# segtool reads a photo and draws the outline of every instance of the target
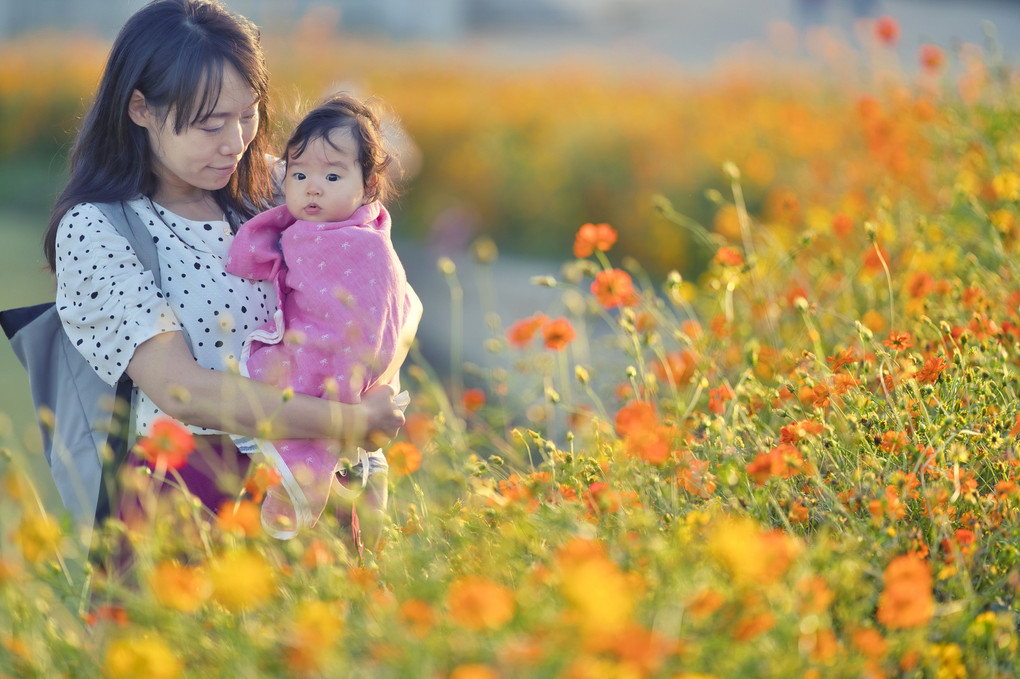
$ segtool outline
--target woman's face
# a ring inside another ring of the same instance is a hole
[[[140,118],[132,116],[136,123],[147,129],[153,153],[153,168],[159,183],[154,198],[163,202],[194,199],[199,194],[220,189],[227,185],[245,151],[256,135],[259,122],[257,96],[235,69],[229,66],[224,69],[221,91],[215,108],[210,116],[184,128],[180,134],[175,133],[173,112],[164,122],[150,110]]]

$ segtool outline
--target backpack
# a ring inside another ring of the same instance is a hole
[[[83,532],[83,541],[88,544],[92,523],[109,515],[115,472],[128,453],[132,419],[130,412],[133,384],[125,374],[113,387],[102,380],[73,344],[64,331],[54,302],[0,311],[0,323],[18,358],[28,372],[32,399],[37,412],[45,457],[64,507]],[[120,235],[127,239],[143,266],[160,282],[157,252],[148,230],[137,215],[122,202],[96,204]]]

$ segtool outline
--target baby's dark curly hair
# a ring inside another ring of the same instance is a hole
[[[328,135],[339,130],[347,129],[358,144],[358,162],[362,169],[366,198],[384,203],[396,196],[396,186],[388,170],[394,158],[386,149],[379,119],[370,100],[361,100],[346,93],[338,93],[324,100],[305,116],[293,131],[284,148],[284,158],[288,160],[301,155],[309,143],[320,138],[332,145]]]

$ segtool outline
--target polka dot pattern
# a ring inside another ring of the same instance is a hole
[[[136,347],[157,334],[186,327],[197,363],[211,369],[230,369],[236,365],[243,337],[273,317],[277,296],[269,283],[238,278],[226,272],[224,262],[233,238],[227,220],[197,222],[179,217],[142,197],[127,203],[149,229],[158,254],[162,281],[158,285],[151,272],[144,269],[128,243],[95,205],[83,202],[67,212],[58,227],[56,242],[57,307],[68,336],[102,379],[112,384],[121,377]],[[144,434],[152,420],[163,413],[136,389],[135,406],[137,431]],[[191,427],[196,433],[211,433],[203,428]]]

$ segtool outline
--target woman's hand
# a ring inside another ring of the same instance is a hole
[[[363,395],[361,403],[366,419],[366,441],[370,450],[381,447],[394,437],[405,422],[403,411],[394,401],[395,391],[389,384],[381,384],[371,388]]]

